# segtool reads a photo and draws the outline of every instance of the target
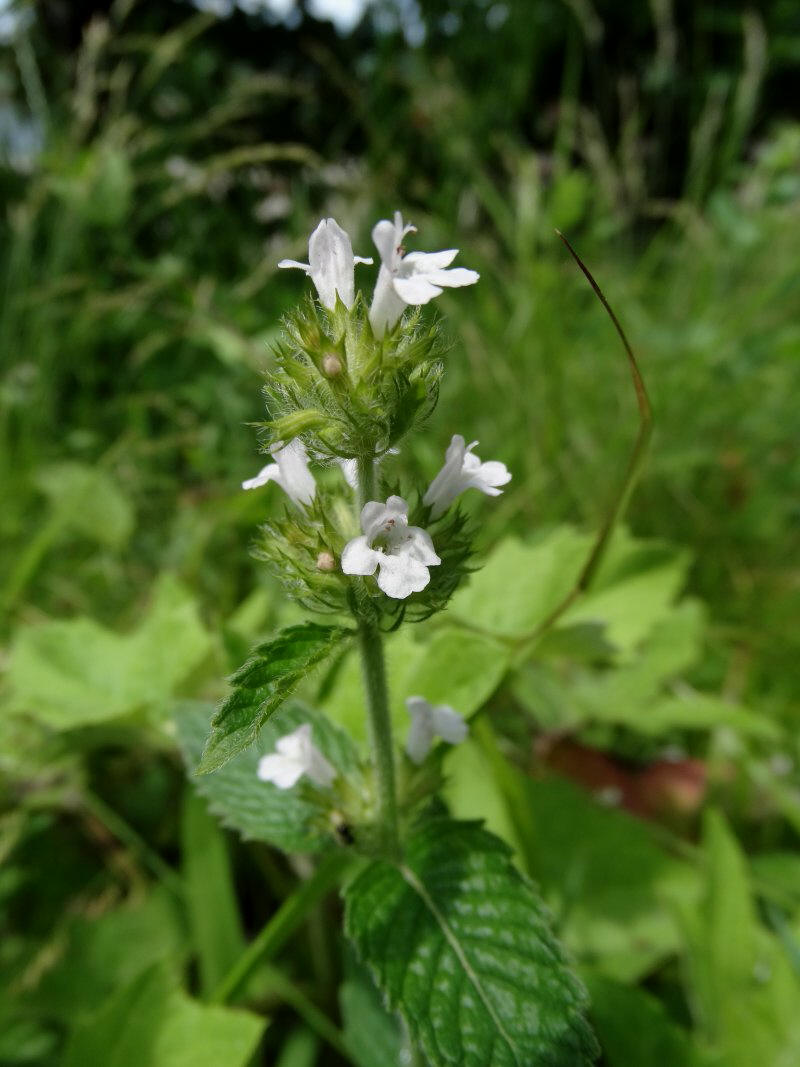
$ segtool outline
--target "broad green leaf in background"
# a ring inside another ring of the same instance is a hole
[[[388,639],[385,646],[392,724],[398,739],[405,737],[410,721],[404,702],[407,696],[420,695],[434,703],[447,703],[467,718],[483,705],[500,683],[509,666],[510,654],[504,646],[492,638],[448,626],[438,629],[422,626],[402,630]],[[360,666],[356,656],[350,655],[342,666],[323,704],[327,713],[361,743],[366,742],[367,728]]]
[[[351,958],[352,953],[348,952],[345,959],[345,980],[339,988],[339,1000],[345,1039],[356,1067],[381,1067],[403,1063],[402,1051],[403,1039],[398,1018],[388,1012],[367,970]]]
[[[710,809],[705,815],[703,841],[706,864],[705,894],[694,908],[679,908],[686,940],[690,1004],[706,1048],[726,1067],[750,1067],[754,1064],[789,1067],[800,1061],[800,979],[780,942],[761,925],[751,895],[748,870],[742,850],[721,813]]]
[[[116,990],[129,984],[154,964],[162,962],[176,973],[188,954],[182,913],[174,895],[157,886],[143,899],[127,902],[97,917],[86,914],[77,915],[68,924],[61,940],[62,955],[43,976],[36,990],[36,1002],[48,1016],[71,1026],[83,1019]]]
[[[577,978],[569,971],[547,923],[545,909],[534,891],[512,866],[508,847],[477,825],[440,817],[426,824],[406,841],[405,862],[398,867],[387,861],[373,862],[347,887],[345,929],[393,1010],[399,1011],[433,1067],[456,1063],[463,1067],[579,1067],[592,1062],[598,1049],[585,1018],[587,997]]]
[[[94,1064],[110,1067],[229,1067],[246,1067],[264,1029],[265,1021],[247,1012],[215,1006],[202,1005],[191,999],[181,990],[167,968],[157,964],[110,998],[99,1010],[93,1019],[78,1028],[69,1043],[64,1060],[64,1067],[87,1067]]]
[[[567,595],[574,586],[591,545],[591,538],[569,527],[563,526],[542,533],[538,538],[524,543],[514,539],[506,539],[495,547],[484,565],[452,598],[449,609],[451,615],[471,625],[499,635],[516,637],[532,632]]]
[[[129,500],[120,489],[109,473],[99,468],[71,461],[66,461],[42,468],[36,474],[36,483],[49,500],[61,528],[72,530],[111,548],[119,547],[126,542],[133,528],[134,514]]]
[[[675,901],[695,902],[701,884],[692,866],[670,855],[657,844],[647,824],[623,812],[603,806],[578,787],[560,778],[535,781],[509,768],[518,786],[510,800],[517,810],[523,797],[527,824],[516,809],[510,811],[531,876],[541,885],[546,898],[560,918],[559,931],[566,945],[583,961],[592,963],[607,976],[626,982],[636,980],[678,949],[683,940],[672,910]]]
[[[205,803],[188,785],[184,792],[181,827],[182,867],[186,890],[186,901],[190,927],[198,962],[201,988],[206,996],[213,992],[245,949],[245,942],[240,920],[230,860],[224,834],[208,812]]]
[[[595,972],[583,972],[591,1000],[591,1018],[603,1049],[604,1061],[608,1067],[712,1067],[711,1059],[705,1059],[693,1043],[690,1033],[671,1020],[662,1002],[642,989],[621,984]]]
[[[68,729],[103,722],[138,712],[161,714],[168,708],[177,689],[208,655],[212,641],[201,623],[194,599],[171,575],[165,575],[157,582],[149,611],[129,634],[118,634],[89,619],[53,620],[19,628],[12,646],[7,676],[10,688],[10,711],[29,714],[55,729]]]
[[[494,634],[515,637],[532,634],[573,589],[590,550],[592,539],[565,525],[543,533],[538,539],[523,542],[512,539],[501,542],[492,552],[484,567],[452,598],[450,609],[452,616]],[[669,610],[685,579],[689,561],[688,554],[657,542],[637,541],[621,527],[614,535],[606,557],[590,589],[567,610],[558,622],[558,628],[571,628],[581,624],[601,624],[604,628],[604,636],[623,658],[628,656]]]
[[[311,723],[314,742],[333,765],[345,775],[352,775],[357,767],[357,755],[348,736],[322,714],[293,701],[283,708],[262,730],[254,744],[211,774],[200,776],[192,775],[201,756],[213,709],[210,704],[184,704],[177,709],[175,717],[179,741],[192,783],[208,802],[209,810],[227,826],[247,838],[265,841],[288,852],[314,851],[331,843],[330,802],[321,807],[317,794],[300,787],[282,791],[272,784],[257,779],[257,767],[261,756],[274,750],[277,739],[305,722]]]
[[[246,662],[230,679],[231,693],[216,712],[211,723],[211,732],[196,770],[196,774],[206,774],[219,768],[254,742],[261,729],[312,668],[328,657],[349,634],[349,630],[336,626],[326,626],[308,622],[285,628],[277,637],[255,647]]]

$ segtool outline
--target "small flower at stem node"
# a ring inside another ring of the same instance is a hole
[[[321,551],[317,557],[316,566],[319,571],[324,572],[331,572],[335,570],[336,564],[335,557],[328,551]]]

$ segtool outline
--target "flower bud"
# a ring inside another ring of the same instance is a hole
[[[330,572],[334,571],[336,564],[334,556],[329,551],[323,550],[318,555],[316,563],[317,569],[322,572]]]
[[[332,378],[338,376],[342,371],[342,363],[338,356],[332,352],[327,352],[323,358],[322,363],[322,368],[323,372],[327,377]]]

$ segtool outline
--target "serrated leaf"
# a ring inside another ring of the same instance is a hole
[[[306,721],[311,724],[314,743],[345,777],[357,769],[357,755],[349,737],[319,712],[293,701],[264,727],[255,743],[212,774],[197,777],[192,773],[200,759],[213,708],[210,704],[186,704],[178,707],[175,718],[180,744],[192,783],[208,803],[210,811],[226,825],[246,838],[265,841],[287,852],[316,851],[330,844],[330,803],[323,805],[317,792],[303,789],[302,783],[293,789],[281,790],[272,784],[257,779],[257,767],[261,756],[274,750],[277,739]]]
[[[216,770],[254,742],[263,726],[292,693],[303,677],[330,654],[349,633],[347,629],[308,622],[285,628],[277,637],[254,648],[245,664],[229,680],[233,691],[220,707],[211,722],[212,729],[196,771],[200,776]]]
[[[200,1004],[190,998],[179,988],[167,967],[158,965],[112,996],[91,1021],[77,1028],[66,1052],[63,1067],[85,1067],[91,1063],[107,1067],[203,1067],[244,1067],[249,1062],[265,1025],[264,1020],[244,1011]]]
[[[548,925],[545,910],[535,891],[512,866],[508,847],[477,824],[438,818],[427,823],[407,840],[404,864],[374,861],[347,887],[345,928],[393,1010],[399,1010],[432,1066],[471,1067],[580,1067],[593,1061],[598,1048],[584,1016],[587,1000],[583,987],[568,967]]]

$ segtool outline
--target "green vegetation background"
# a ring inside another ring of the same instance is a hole
[[[1,981],[10,994],[0,1012],[0,1063],[92,1062],[86,1028],[103,999],[123,987],[200,1035],[230,1033],[244,1064],[259,1036],[221,1008],[201,1008],[174,983],[181,970],[193,995],[207,994],[297,875],[267,848],[226,842],[184,792],[180,765],[164,722],[177,698],[215,699],[252,641],[290,617],[274,581],[247,553],[257,524],[282,503],[275,492],[242,494],[238,485],[262,465],[251,423],[263,416],[259,388],[282,312],[298,299],[304,280],[275,270],[280,257],[304,258],[306,237],[320,215],[334,215],[367,255],[372,222],[399,207],[418,225],[418,248],[460,247],[460,261],[482,273],[476,289],[440,298],[454,346],[436,419],[402,459],[423,480],[435,473],[451,433],[461,432],[515,472],[508,493],[481,510],[482,540],[554,538],[547,562],[531,548],[507,548],[469,604],[502,631],[505,590],[517,583],[532,597],[551,567],[570,569],[556,527],[597,528],[619,480],[636,430],[635,403],[614,333],[553,232],[566,231],[604,288],[638,352],[657,418],[651,456],[626,520],[639,545],[607,580],[658,570],[672,544],[673,585],[622,603],[623,623],[658,599],[674,661],[647,678],[673,700],[692,694],[700,732],[672,705],[663,730],[646,723],[654,698],[586,640],[464,683],[464,702],[487,707],[512,765],[529,770],[531,741],[570,731],[577,742],[558,765],[566,778],[619,791],[677,747],[703,784],[677,815],[674,803],[636,853],[643,824],[593,806],[558,779],[504,781],[493,736],[472,753],[496,792],[462,799],[465,813],[482,814],[522,787],[533,811],[550,811],[560,833],[512,830],[589,980],[607,1063],[731,1063],[796,1063],[800,813],[796,739],[800,688],[800,466],[797,411],[800,392],[800,119],[796,108],[800,31],[793,3],[637,4],[421,0],[415,5],[376,4],[349,35],[307,15],[289,29],[239,12],[222,21],[178,1],[71,5],[45,1],[28,7],[0,55],[0,278],[0,601],[4,668],[0,733]],[[344,1062],[295,996],[269,975],[247,1001],[275,1017],[260,1054],[264,1063]],[[285,967],[310,986],[302,995],[343,1022],[366,1008],[351,960],[339,1009],[333,1001],[341,954],[321,915]],[[661,922],[643,957],[614,940],[637,901],[639,859],[651,874],[645,913]],[[765,994],[759,1022],[737,1031],[732,1002],[747,995],[758,963],[788,977]],[[591,817],[598,853],[575,861],[608,907],[562,874]],[[676,850],[706,888],[666,905]],[[730,960],[722,947],[750,930],[756,956]],[[630,883],[615,884],[613,851],[635,853]],[[634,628],[629,655],[647,658],[651,634]],[[454,804],[472,770],[453,766]],[[105,1032],[130,1009],[106,1003]],[[346,668],[330,707],[347,707]],[[646,1049],[631,1017],[661,1037]],[[610,716],[591,693],[603,675]],[[645,786],[641,805],[652,815],[654,786]]]

